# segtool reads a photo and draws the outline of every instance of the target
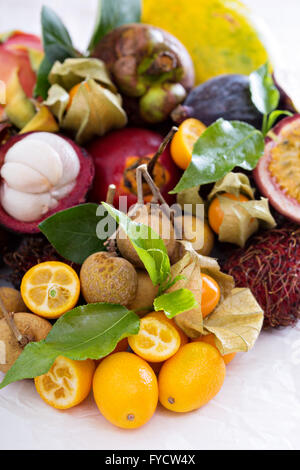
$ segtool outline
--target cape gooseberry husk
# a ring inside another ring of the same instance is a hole
[[[131,217],[134,222],[150,226],[162,239],[166,247],[169,257],[172,256],[175,246],[175,234],[173,224],[157,205],[149,204],[141,207],[134,216]],[[131,242],[123,230],[120,229],[117,236],[117,246],[122,256],[128,260],[135,266],[141,268],[145,268]]]
[[[102,252],[98,252],[88,257],[82,265],[80,273],[81,289],[83,296],[88,303],[105,302],[126,306],[134,300],[136,294],[138,282],[138,277],[135,269],[130,262],[125,259],[116,256],[110,253]]]
[[[182,231],[183,239],[191,243],[196,252],[204,256],[209,256],[213,248],[214,244],[214,235],[211,229],[206,221],[196,217],[190,214],[186,214],[182,217],[176,217],[175,222],[182,223]]]
[[[25,336],[31,341],[40,341],[46,338],[52,327],[51,323],[44,319],[36,315],[29,313],[20,312],[13,315],[13,319],[20,333]],[[0,321],[0,371],[6,373],[11,367],[24,349],[22,348],[12,333],[4,317]]]
[[[153,304],[154,300],[158,294],[158,290],[159,290],[158,286],[154,286],[149,276],[145,271],[141,270],[137,270],[137,277],[138,281],[136,294],[134,299],[127,308],[134,311],[141,316],[145,315],[148,312],[153,310]]]
[[[25,312],[28,310],[25,304],[19,291],[13,288],[9,287],[0,287],[0,297],[5,306],[7,311],[10,313],[21,312]],[[3,314],[0,306],[0,318],[2,318]]]

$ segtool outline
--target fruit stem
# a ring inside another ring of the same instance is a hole
[[[14,336],[21,347],[25,347],[29,342],[29,338],[21,334],[14,321],[12,313],[8,313],[0,294],[0,308],[7,323],[13,335]]]
[[[159,158],[164,151],[167,146],[172,139],[174,135],[178,130],[177,126],[173,126],[159,147],[157,151],[148,164],[147,167],[148,172],[151,177],[153,176],[153,171],[156,164]]]
[[[116,191],[116,186],[114,184],[110,184],[108,188],[107,194],[106,197],[106,203],[112,205],[113,205],[113,203]]]

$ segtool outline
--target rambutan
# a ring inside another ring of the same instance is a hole
[[[290,224],[283,227],[274,229],[267,232],[263,232],[251,239],[245,249],[239,249],[233,252],[228,259],[223,262],[221,269],[234,277],[237,287],[249,287],[264,311],[264,328],[294,325],[300,317],[300,226]]]

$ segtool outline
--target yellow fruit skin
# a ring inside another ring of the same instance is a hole
[[[81,403],[89,394],[91,390],[92,386],[92,382],[93,376],[95,369],[95,364],[93,360],[89,359],[82,361],[76,361],[63,357],[64,363],[67,363],[72,370],[75,374],[77,379],[77,385],[76,395],[72,401],[66,405],[63,406],[53,401],[48,399],[43,392],[42,379],[47,374],[34,378],[36,389],[42,399],[48,404],[53,407],[57,409],[69,409]],[[57,359],[59,362],[60,356]]]
[[[189,343],[180,348],[178,352],[171,358],[165,362],[160,371],[158,380],[159,388],[159,401],[167,409],[177,412],[187,412],[198,409],[207,403],[218,393],[222,386],[226,375],[226,369],[224,361],[218,351],[212,346],[205,343],[196,342]]]
[[[184,44],[191,56],[194,63],[196,75],[196,85],[220,74],[238,73],[248,75],[268,60],[268,54],[257,32],[251,22],[249,10],[239,0],[191,0],[187,2],[183,0],[161,0],[157,2],[150,0],[143,0],[142,22],[163,28],[175,36]]]
[[[158,398],[158,390],[157,379],[154,372],[147,362],[134,354],[127,352],[122,352],[111,355],[103,360],[96,370],[93,382],[93,390],[96,403],[103,416],[110,422],[116,426],[126,429],[133,429],[141,427],[149,421],[153,415],[157,406]]]

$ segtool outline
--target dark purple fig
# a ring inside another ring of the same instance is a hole
[[[209,80],[195,88],[190,92],[183,104],[174,109],[171,115],[173,120],[178,123],[189,117],[198,119],[208,126],[220,118],[228,120],[238,120],[246,122],[258,128],[261,128],[262,120],[262,116],[251,101],[249,86],[249,80],[247,76],[235,74],[228,74],[219,76]]]
[[[184,100],[194,84],[194,69],[192,61],[186,49],[174,36],[159,28],[144,24],[130,24],[116,28],[103,37],[91,55],[103,60],[106,64],[121,94],[125,97],[124,104],[125,108],[136,109],[140,119],[150,123],[156,123],[165,121],[176,106]]]

